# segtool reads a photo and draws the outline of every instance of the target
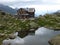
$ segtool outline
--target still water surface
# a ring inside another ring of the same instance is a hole
[[[3,43],[4,45],[8,45],[8,43],[12,45],[49,45],[48,42],[51,38],[59,34],[60,34],[60,31],[56,31],[52,30],[42,27],[40,28],[39,28],[35,31],[35,35],[30,35],[30,34],[27,36],[23,38],[18,37],[17,34],[19,33],[15,33],[16,37],[15,39],[4,40]]]
[[[23,38],[24,39],[24,43],[26,44],[23,45],[49,45],[48,42],[51,38],[59,34],[60,34],[60,31],[56,31],[52,30],[42,27],[40,28],[39,28],[35,31],[35,35],[29,35]]]

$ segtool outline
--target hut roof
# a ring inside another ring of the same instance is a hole
[[[22,9],[28,12],[35,12],[35,9],[33,8],[19,8]]]

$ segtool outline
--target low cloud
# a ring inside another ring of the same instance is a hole
[[[42,13],[48,13],[50,11],[55,11],[60,10],[60,0],[17,0],[19,1],[15,0],[6,0],[8,1],[4,0],[0,0],[0,4],[2,4],[7,5],[13,8],[21,8],[21,7],[25,8],[32,7],[36,9],[36,12],[40,11],[38,12]]]
[[[11,5],[19,5],[17,4],[21,5],[25,5],[24,4],[28,5],[31,4],[31,5],[35,4],[39,5],[40,4],[60,4],[60,0],[17,0],[19,1],[15,0],[6,0],[8,1],[4,0],[1,0],[0,3],[0,4]]]

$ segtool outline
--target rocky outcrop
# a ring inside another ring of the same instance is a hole
[[[57,36],[53,38],[49,41],[47,42],[51,45],[60,45],[60,35]]]

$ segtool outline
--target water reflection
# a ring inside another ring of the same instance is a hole
[[[24,38],[25,44],[26,45],[49,45],[48,42],[52,37],[58,34],[60,34],[60,31],[55,31],[42,27],[41,28],[37,28],[39,29],[35,31],[35,35],[31,36],[33,35],[29,35]]]
[[[39,28],[35,31],[35,35],[29,35],[23,38],[23,39],[17,36],[13,41],[15,43],[12,43],[12,45],[16,45],[16,40],[18,44],[19,41],[19,44],[17,45],[49,45],[48,42],[51,38],[59,34],[60,34],[60,31],[55,31],[42,27],[40,28]],[[17,34],[18,33],[14,34],[17,35]]]
[[[18,36],[18,32],[17,32],[12,35],[16,38],[12,39],[13,38],[9,39],[11,38],[3,40],[2,44],[3,43],[2,45],[24,45],[24,39],[23,39]]]
[[[55,31],[42,27],[40,28],[39,28],[35,31],[35,35],[46,35],[51,33]]]

